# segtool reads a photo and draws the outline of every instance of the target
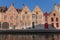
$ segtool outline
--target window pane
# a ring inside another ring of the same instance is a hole
[[[58,18],[56,18],[56,21],[58,21]]]
[[[18,19],[18,15],[17,14],[16,19]]]
[[[33,21],[36,21],[36,15],[34,14],[32,15]]]
[[[11,28],[13,25],[13,23],[10,23]]]
[[[16,23],[17,28],[18,27],[18,23]]]
[[[35,13],[38,14],[38,12]]]
[[[30,22],[29,20],[28,23],[29,27],[31,23]]]
[[[56,27],[59,27],[59,25],[60,24],[56,23]]]
[[[22,16],[22,19],[25,20],[25,16]]]
[[[24,26],[24,22],[23,23],[22,21],[21,26]]]
[[[25,20],[25,26],[27,26],[27,22]]]
[[[54,20],[52,17],[51,19],[52,23]]]
[[[56,16],[54,12],[53,16]]]
[[[27,14],[27,12],[24,13]]]
[[[11,16],[10,19],[13,20],[13,16]]]
[[[42,17],[43,16],[39,16],[40,20]]]
[[[1,21],[0,23],[0,29],[1,27]]]
[[[8,19],[7,18],[7,15],[4,15],[4,20]]]
[[[29,19],[29,18],[28,14],[26,18]]]
[[[51,25],[54,29],[54,23],[53,23]]]

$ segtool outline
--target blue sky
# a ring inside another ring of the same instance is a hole
[[[5,6],[10,7],[11,3],[14,3],[14,7],[17,8],[23,8],[23,4],[27,6],[28,6],[28,8],[32,11],[35,7],[37,5],[41,8],[43,12],[47,12],[46,11],[50,12],[53,8],[55,3],[60,4],[60,0],[0,0],[0,6]]]

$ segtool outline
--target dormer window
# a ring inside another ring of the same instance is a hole
[[[54,16],[56,16],[55,12],[53,15]]]

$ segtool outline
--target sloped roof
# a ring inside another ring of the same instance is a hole
[[[4,6],[0,7],[0,12],[6,12],[8,8]]]

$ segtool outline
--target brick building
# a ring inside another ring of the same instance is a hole
[[[44,22],[49,24],[47,25],[49,26],[56,29],[60,29],[60,12],[59,8],[60,10],[60,5],[56,4],[55,3],[53,10],[49,13],[48,14],[46,17],[48,17],[44,19],[48,19]]]
[[[14,4],[10,4],[12,5],[8,8],[3,6],[4,7],[0,7],[0,29],[23,29],[32,28],[32,24],[34,21],[34,25],[40,25],[38,26],[40,27],[47,27],[45,28],[52,27],[58,29],[60,29],[59,25],[60,27],[60,17],[59,19],[60,15],[60,5],[55,4],[54,8],[53,9],[50,13],[46,12],[45,11],[44,15],[42,11],[38,6],[37,4],[36,6],[32,12],[31,12],[27,6],[25,6],[21,9],[16,9],[14,6]],[[37,26],[36,26],[36,27],[37,27]]]

